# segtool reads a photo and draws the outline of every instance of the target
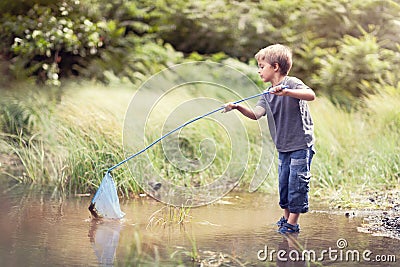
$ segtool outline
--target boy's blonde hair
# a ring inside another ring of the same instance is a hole
[[[255,57],[257,61],[265,61],[273,66],[276,62],[278,64],[280,69],[280,73],[283,75],[287,75],[289,72],[292,66],[292,53],[290,49],[286,46],[279,44],[275,44],[269,46],[262,49],[258,52],[256,53]]]

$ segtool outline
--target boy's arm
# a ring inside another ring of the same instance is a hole
[[[303,88],[299,89],[285,89],[278,91],[274,91],[270,93],[273,94],[280,96],[288,96],[302,100],[311,101],[312,101],[316,98],[315,93],[312,89],[308,88]]]
[[[239,104],[237,104],[229,103],[225,105],[225,109],[224,112],[227,112],[233,109],[236,109],[240,112],[245,116],[253,120],[257,120],[262,117],[265,113],[266,112],[264,108],[260,106],[257,106],[252,110],[246,107]]]

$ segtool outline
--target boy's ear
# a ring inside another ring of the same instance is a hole
[[[278,71],[279,69],[279,64],[275,62],[274,64],[273,62],[273,65],[274,71]]]

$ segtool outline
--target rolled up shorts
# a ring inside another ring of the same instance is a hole
[[[313,147],[289,152],[279,152],[279,166],[278,170],[279,180],[279,191],[280,199],[279,204],[282,209],[288,208],[291,213],[304,213],[308,212],[309,206],[308,200],[309,184],[311,176],[310,169],[311,163],[314,153]]]

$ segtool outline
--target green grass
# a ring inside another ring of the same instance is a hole
[[[2,153],[17,156],[24,170],[13,174],[15,178],[23,182],[36,183],[45,185],[49,184],[57,187],[62,191],[70,193],[83,193],[95,190],[101,182],[104,172],[110,167],[124,158],[122,146],[122,124],[124,112],[131,96],[132,92],[126,89],[119,90],[90,84],[81,89],[72,88],[77,84],[66,89],[61,99],[56,100],[49,96],[46,105],[39,101],[42,97],[31,98],[14,92],[7,92],[7,102],[16,103],[10,106],[11,111],[19,108],[18,112],[6,112],[0,117],[1,125],[3,124]],[[118,170],[113,174],[121,194],[126,196],[133,192],[137,193],[139,189],[133,179],[129,179],[124,170]],[[23,118],[35,118],[20,120],[21,114],[26,114]],[[35,96],[40,96],[44,93],[36,91]],[[13,113],[15,117],[7,115]],[[108,97],[112,94],[113,98]]]
[[[190,207],[177,207],[169,205],[166,205],[156,211],[150,216],[149,221],[146,227],[147,228],[159,227],[166,228],[167,226],[176,225],[183,227],[186,222],[190,221],[190,217],[191,217],[190,213],[191,209]]]
[[[314,179],[312,184],[314,195],[336,202],[342,203],[346,206],[356,206],[358,203],[352,203],[352,197],[373,190],[379,191],[398,187],[400,179],[400,125],[400,113],[398,109],[400,102],[400,93],[381,93],[383,94],[370,96],[359,109],[348,112],[331,104],[328,100],[321,98],[312,105],[312,111],[316,125],[317,151],[313,166]]]
[[[20,165],[17,171],[4,170],[21,182],[51,185],[66,193],[79,193],[94,192],[100,183],[106,170],[126,157],[123,150],[122,131],[125,112],[134,92],[127,84],[118,84],[113,87],[107,87],[89,83],[68,85],[61,94],[54,93],[50,94],[24,88],[27,94],[19,94],[5,90],[1,101],[0,125],[2,130],[0,142],[1,154],[7,157],[15,157],[19,159]],[[335,106],[324,97],[318,97],[316,101],[310,103],[315,124],[316,144],[317,153],[312,166],[313,178],[310,192],[314,197],[350,206],[354,195],[361,194],[373,190],[384,190],[398,187],[400,175],[400,95],[396,89],[365,99],[357,110],[348,111]],[[212,164],[203,171],[188,172],[180,170],[169,163],[160,143],[146,152],[157,173],[179,185],[193,186],[206,184],[215,179],[226,167],[226,161],[232,158],[232,146],[225,129],[211,120],[204,119],[187,126],[182,130],[178,145],[184,156],[190,159],[201,158],[201,142],[210,135],[214,141],[209,148],[215,157],[209,159]],[[240,187],[246,190],[258,163],[259,143],[257,124],[249,120],[245,120],[249,143],[243,143],[251,152],[248,157],[247,168]],[[141,191],[132,176],[145,176],[147,166],[142,166],[141,171],[131,174],[127,165],[112,172],[121,196],[128,197]],[[156,123],[162,121],[163,112],[153,112],[149,122],[146,139],[149,143],[160,137],[160,126]],[[270,173],[261,190],[276,191],[276,157]],[[164,111],[171,108],[170,103],[166,102]],[[179,103],[179,96],[174,96],[173,101]],[[136,116],[145,116],[148,114],[136,114]],[[182,101],[188,96],[181,96]]]

